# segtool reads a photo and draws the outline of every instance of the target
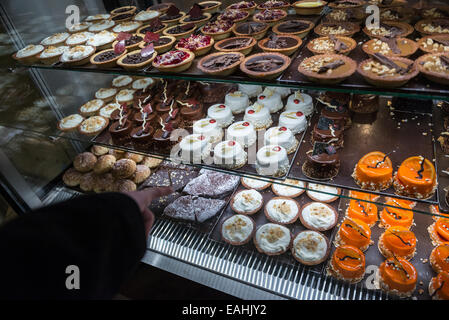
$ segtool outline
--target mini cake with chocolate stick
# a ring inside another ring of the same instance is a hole
[[[173,129],[181,128],[184,126],[184,122],[180,115],[180,109],[171,107],[169,111],[161,115],[160,118],[159,123],[165,123],[163,124],[169,123]]]
[[[130,108],[125,105],[121,105],[120,109],[113,112],[112,115],[114,121],[114,113],[118,113],[118,118],[108,129],[112,139],[115,144],[123,144],[129,140],[129,135],[132,129],[132,123],[130,118],[130,114],[128,114]]]
[[[311,139],[311,143],[313,144],[316,142],[323,142],[333,146],[336,149],[342,148],[344,143],[343,130],[343,124],[334,120],[321,116],[315,125],[312,132]]]
[[[149,104],[144,107],[141,107],[140,112],[136,113],[134,117],[137,121],[136,120],[137,126],[130,132],[131,140],[135,147],[140,149],[147,148],[151,145],[152,141],[152,136],[154,132],[154,126],[156,115],[152,111],[151,104]],[[140,115],[136,118],[136,117],[137,115]]]
[[[199,85],[197,82],[187,81],[183,81],[180,85],[176,87],[178,91],[176,98],[176,100],[185,101],[189,99],[198,99],[199,97]]]
[[[319,142],[315,142],[313,149],[305,153],[307,158],[302,167],[304,175],[312,179],[324,180],[328,180],[333,178],[338,175],[339,170],[340,166],[340,161],[339,156],[335,148],[327,143]]]
[[[164,113],[168,112],[172,109],[177,109],[178,105],[176,98],[172,93],[168,93],[167,82],[165,82],[163,90],[161,94],[158,98],[155,99],[160,101],[156,103],[156,111],[161,114]]]
[[[188,99],[188,100],[184,102],[179,100],[177,100],[178,105],[181,106],[180,112],[184,121],[184,125],[187,127],[192,127],[194,122],[203,118],[204,117],[203,106],[202,102],[195,99]]]
[[[159,118],[160,122],[161,128],[159,128],[154,132],[153,137],[154,142],[157,148],[161,150],[164,150],[164,152],[170,152],[170,148],[175,145],[178,141],[175,139],[171,139],[171,134],[174,129],[172,124],[170,121],[166,123],[161,119],[163,118]]]
[[[324,106],[321,110],[321,115],[327,118],[331,119],[335,121],[341,121],[344,125],[344,129],[347,129],[351,127],[352,123],[348,106],[348,104],[340,102],[336,99],[332,99],[329,101],[324,100],[326,99],[321,99],[317,98],[318,101]]]
[[[133,121],[139,125],[143,124],[145,121],[145,124],[150,124],[151,126],[155,126],[157,122],[157,116],[156,112],[152,109],[151,103],[148,103],[143,105],[141,101],[140,100],[137,106],[139,110],[135,114],[134,112]]]

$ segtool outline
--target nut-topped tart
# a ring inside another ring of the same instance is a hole
[[[204,35],[207,35],[211,37],[215,40],[219,40],[227,38],[231,35],[233,25],[235,24],[232,21],[228,20],[217,20],[206,23],[200,30]]]
[[[260,40],[258,44],[261,49],[265,52],[276,52],[284,54],[288,56],[294,53],[299,47],[302,43],[302,41],[299,37],[292,35],[281,35],[271,34],[270,37]]]
[[[357,45],[356,41],[349,37],[337,36],[331,35],[329,36],[316,38],[310,41],[307,45],[308,50],[315,54],[325,54],[327,53],[348,55]]]
[[[231,9],[236,10],[234,9],[246,11],[250,14],[252,14],[255,10],[257,5],[256,4],[254,1],[241,1],[230,5],[225,9],[227,10]]]
[[[180,19],[184,17],[186,13],[179,10],[176,6],[172,5],[171,5],[163,15],[159,16],[160,21],[161,21],[169,26],[172,26],[178,23],[179,23]]]
[[[217,18],[219,20],[228,20],[234,23],[242,22],[247,20],[250,15],[248,11],[239,10],[235,9],[227,9],[227,10],[221,13]]]
[[[166,28],[168,29],[163,30],[163,34],[167,36],[172,36],[179,40],[180,38],[184,38],[189,36],[194,32],[196,28],[195,24],[191,23],[187,24],[176,25],[171,27]]]
[[[245,56],[241,53],[237,52],[218,52],[209,55],[201,59],[198,63],[198,68],[205,73],[209,74],[214,75],[226,76],[232,74],[238,67],[243,60]]]
[[[434,54],[427,54],[422,56],[416,60],[416,64],[420,72],[424,74],[426,78],[432,81],[443,84],[448,85],[449,83],[449,53],[436,53]]]
[[[243,22],[245,23],[240,23],[235,25],[232,29],[233,33],[237,36],[249,36],[254,37],[254,39],[258,40],[264,37],[266,33],[269,28],[268,24],[261,22]]]
[[[250,53],[257,42],[253,37],[247,36],[243,36],[239,37],[234,37],[222,40],[214,44],[214,48],[218,51],[227,52],[239,52],[245,55]]]
[[[411,79],[418,75],[419,71],[413,61],[405,58],[397,57],[388,57],[380,53],[376,53],[371,57],[373,58],[362,61],[356,70],[364,77],[366,81],[375,86],[382,87],[399,87],[404,85]]]
[[[175,48],[178,49],[186,49],[192,52],[197,56],[200,56],[208,53],[214,44],[214,39],[209,36],[205,35],[191,35],[187,38],[180,38]]]
[[[173,50],[156,57],[153,62],[152,65],[160,71],[163,72],[181,72],[187,70],[191,65],[195,56],[194,53],[184,49],[180,49],[178,50]]]
[[[277,24],[273,27],[273,32],[277,34],[286,34],[295,35],[301,38],[304,38],[309,32],[309,31],[315,27],[315,25],[312,21],[304,20],[287,20],[289,21],[284,21]]]
[[[353,60],[343,55],[333,54],[325,54],[321,55],[317,55],[304,59],[300,64],[297,70],[311,81],[326,84],[334,84],[342,82],[354,73],[356,69],[356,62]]]
[[[240,69],[245,73],[251,77],[256,78],[273,79],[278,77],[281,73],[287,69],[291,62],[290,58],[282,54],[278,53],[259,53],[250,56],[245,59],[240,65]]]
[[[319,15],[327,4],[327,2],[322,0],[301,0],[293,3],[292,6],[295,10],[298,15]]]
[[[365,3],[365,1],[363,0],[336,0],[336,1],[329,3],[329,7],[339,9],[354,8],[358,8],[362,7]]]
[[[420,32],[423,36],[428,35],[449,34],[449,18],[447,19],[427,19],[419,21],[415,24],[415,27],[418,32]]]
[[[417,43],[412,40],[405,38],[384,38],[374,39],[370,40],[364,43],[362,47],[363,51],[369,55],[372,55],[376,53],[380,53],[386,56],[403,57],[409,57],[417,51],[418,47]]]
[[[315,33],[321,36],[327,36],[331,35],[340,36],[346,36],[350,37],[354,35],[356,33],[360,31],[360,27],[357,24],[349,22],[337,23],[332,23],[328,22],[326,23],[322,23],[315,27],[314,30]]]
[[[381,8],[389,7],[393,7],[404,6],[407,2],[407,0],[368,0],[368,3],[371,4],[379,6]]]
[[[269,0],[262,3],[257,6],[258,11],[259,10],[272,9],[281,9],[285,11],[287,11],[290,6],[290,4],[288,1],[280,0]]]
[[[449,34],[447,35],[432,35],[424,37],[419,40],[418,41],[418,45],[421,50],[427,53],[448,53],[449,51]]]
[[[327,22],[350,22],[359,24],[362,23],[366,16],[366,15],[362,9],[361,9],[355,8],[357,9],[335,9],[325,16],[324,21]]]
[[[197,27],[201,27],[203,25],[212,18],[210,13],[203,12],[201,6],[195,3],[189,11],[187,15],[181,18],[179,22],[182,24],[189,23],[194,23]]]
[[[421,17],[424,19],[432,19],[445,18],[449,18],[449,6],[433,5],[434,6],[430,5],[431,6],[426,6],[420,10]]]
[[[287,14],[284,10],[278,9],[265,9],[253,15],[253,21],[258,22],[262,22],[266,23],[270,26],[272,26],[276,23],[284,19],[287,15]]]
[[[375,38],[388,37],[392,38],[397,37],[402,37],[404,38],[410,35],[414,30],[412,26],[406,23],[401,22],[387,21],[383,22],[381,21],[378,28],[374,27],[364,27],[363,32],[371,38]]]
[[[380,19],[383,21],[393,21],[410,23],[413,19],[415,14],[415,12],[412,8],[408,7],[391,7],[389,8],[385,8],[381,10],[380,15]]]

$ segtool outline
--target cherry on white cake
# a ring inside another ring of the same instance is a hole
[[[224,104],[214,104],[208,108],[207,115],[210,118],[215,119],[220,127],[225,128],[229,126],[234,121],[234,117],[232,113],[232,109]]]
[[[219,126],[217,121],[214,119],[209,118],[205,118],[195,122],[193,125],[193,133],[196,134],[201,134],[207,137],[208,141],[208,142],[213,143],[221,141],[223,136],[223,129]]]
[[[245,110],[249,105],[249,99],[248,95],[240,91],[236,91],[231,93],[226,94],[225,99],[225,105],[227,105],[231,110],[233,114],[238,114],[244,112]]]
[[[307,116],[309,116],[313,111],[313,103],[312,98],[310,95],[304,94],[299,91],[296,91],[296,92],[289,96],[285,107],[285,111],[299,111],[303,113]]]
[[[211,146],[207,139],[204,135],[200,134],[192,134],[183,138],[179,145],[181,150],[180,153],[182,160],[191,163],[201,163],[202,160],[210,156],[210,152]]]
[[[280,127],[273,127],[267,130],[264,135],[264,145],[279,145],[285,148],[288,154],[294,153],[299,143],[300,142],[296,139],[291,130],[284,126]]]
[[[239,168],[245,165],[247,161],[247,154],[244,150],[240,143],[232,140],[227,140],[217,144],[214,148],[214,164],[230,169],[234,169]]]
[[[248,97],[252,98],[257,96],[258,95],[263,92],[262,86],[258,85],[239,84],[238,83],[238,88],[240,92],[244,93],[249,96]]]
[[[256,130],[261,130],[270,127],[273,122],[270,114],[269,109],[262,104],[256,102],[256,103],[251,106],[250,106],[245,110],[244,121],[248,121],[252,123],[254,126]]]
[[[250,122],[246,121],[239,121],[229,126],[226,132],[226,140],[233,140],[238,142],[244,147],[248,147],[252,145],[256,142],[257,138],[256,132],[254,126]]]
[[[256,171],[261,175],[267,175],[276,177],[285,175],[287,171],[289,166],[289,162],[285,148],[277,145],[268,145],[263,147],[257,152],[256,161]]]
[[[288,128],[292,131],[293,135],[301,132],[305,130],[307,125],[307,121],[305,116],[302,112],[298,111],[285,111],[280,114],[279,121],[279,125],[280,127],[284,126]]]
[[[279,94],[272,89],[268,88],[266,88],[258,97],[257,102],[264,105],[265,106],[269,109],[270,113],[274,113],[282,109],[283,105],[280,94]]]

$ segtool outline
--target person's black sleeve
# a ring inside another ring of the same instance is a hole
[[[40,209],[15,219],[0,228],[0,299],[108,299],[118,292],[122,283],[137,265],[145,252],[146,244],[144,226],[138,205],[132,198],[120,193],[107,193],[97,195],[85,196]],[[69,276],[69,285],[77,282],[72,281],[74,273],[66,274],[66,268],[72,264],[79,268],[79,289],[67,289],[66,282]]]

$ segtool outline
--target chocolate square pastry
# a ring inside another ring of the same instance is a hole
[[[152,174],[151,174],[149,178],[141,184],[140,189],[144,188],[153,187],[157,187],[170,186],[171,184],[168,170],[160,169],[158,170]]]
[[[152,201],[149,207],[150,210],[155,214],[161,215],[166,207],[171,203],[181,196],[181,193],[177,192],[175,192],[171,194],[166,196],[161,197]]]
[[[185,185],[198,176],[198,171],[188,170],[181,170],[175,169],[177,170],[169,170],[170,172],[170,177],[172,184],[173,189],[176,191],[183,189]]]
[[[164,215],[166,215],[172,218],[201,223],[213,217],[219,213],[226,203],[225,201],[216,199],[209,199],[190,195],[186,195],[178,198],[167,206],[164,211]]]
[[[223,197],[232,192],[238,184],[240,180],[238,176],[226,174],[218,172],[209,172],[204,174],[203,174],[192,180],[186,185],[183,191],[188,194],[192,195],[201,196],[213,197],[214,198]]]

